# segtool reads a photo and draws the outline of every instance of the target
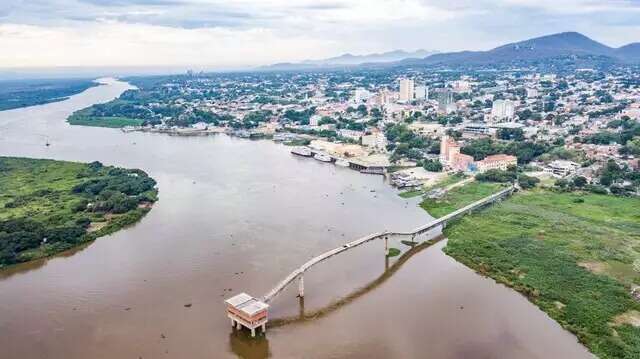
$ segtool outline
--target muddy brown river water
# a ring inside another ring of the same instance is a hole
[[[254,339],[232,330],[224,311],[223,299],[242,290],[259,297],[295,268],[313,256],[371,232],[386,230],[408,230],[426,222],[430,217],[418,207],[416,200],[404,200],[378,176],[364,175],[350,170],[290,155],[288,147],[267,141],[249,141],[220,135],[205,137],[183,137],[143,133],[125,133],[111,129],[68,126],[64,119],[75,110],[116,97],[130,86],[123,82],[108,80],[105,85],[90,89],[59,103],[0,112],[0,155],[80,161],[101,161],[106,164],[144,169],[159,182],[160,200],[140,223],[64,255],[18,266],[0,273],[0,358],[268,358],[590,358],[590,354],[568,333],[519,294],[477,274],[442,253],[446,240],[414,252],[405,260],[386,263],[382,243],[371,243],[331,259],[305,275],[305,300],[303,308],[291,287],[272,302],[271,318],[293,318],[284,324],[268,328],[267,335]],[[314,312],[344,297],[351,299],[314,319],[294,320],[302,312]]]

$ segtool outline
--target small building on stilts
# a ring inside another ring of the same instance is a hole
[[[241,293],[226,300],[228,317],[230,318],[232,326],[240,330],[243,326],[251,330],[252,337],[255,337],[255,332],[256,328],[261,327],[263,333],[266,333],[266,324],[268,320],[268,309],[269,305],[245,293]]]

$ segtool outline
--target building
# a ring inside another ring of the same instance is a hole
[[[319,122],[322,118],[322,116],[315,114],[309,118],[309,125],[312,126],[319,126]]]
[[[514,118],[515,112],[515,107],[514,103],[510,100],[495,100],[493,104],[491,112],[491,117],[497,120],[502,120],[506,119],[510,120]]]
[[[450,161],[451,155],[455,153],[460,153],[460,145],[452,138],[447,135],[443,135],[441,139],[440,148],[440,161],[443,166],[447,166]]]
[[[353,100],[355,104],[359,105],[362,104],[372,96],[372,94],[367,90],[363,88],[357,88],[354,92],[354,96]]]
[[[386,137],[383,132],[378,131],[371,134],[362,136],[361,141],[362,139],[362,145],[368,147],[375,149],[379,151],[386,151],[387,141]]]
[[[363,134],[363,132],[354,130],[342,129],[338,131],[338,135],[341,137],[350,139],[355,141],[359,141]]]
[[[486,124],[481,122],[474,123],[469,123],[465,124],[462,128],[462,136],[465,138],[494,137],[496,133],[496,130],[491,128]]]
[[[468,81],[460,80],[456,80],[458,81],[453,81],[451,84],[453,91],[457,93],[467,93],[471,92],[471,85]]]
[[[443,135],[441,140],[440,161],[444,167],[450,169],[458,171],[468,171],[473,164],[473,157],[465,154],[460,153],[461,146],[452,138],[446,135]]]
[[[561,160],[555,160],[548,164],[543,170],[545,172],[550,173],[556,176],[560,177],[564,177],[576,171],[580,166],[580,165],[576,163],[571,161]]]
[[[414,81],[411,79],[401,79],[400,82],[400,86],[399,101],[402,102],[409,102],[413,101],[415,89],[414,88]]]
[[[232,327],[236,327],[239,331],[243,326],[251,330],[252,336],[255,337],[255,329],[261,327],[263,334],[266,330],[266,324],[268,321],[268,309],[269,305],[245,293],[241,293],[225,301],[227,307],[227,315],[231,321]]]
[[[539,95],[538,90],[534,88],[526,88],[526,97],[529,98],[537,98]]]
[[[501,154],[494,155],[488,156],[482,160],[475,162],[476,167],[478,172],[484,172],[488,170],[494,169],[503,170],[507,170],[508,167],[513,166],[517,166],[517,157],[509,155]]]
[[[443,113],[449,113],[455,111],[454,107],[455,107],[454,95],[450,90],[446,89],[439,89],[437,92],[438,112]]]
[[[423,85],[418,85],[420,86],[415,86],[415,90],[414,97],[415,99],[420,101],[427,100],[428,98],[429,92],[428,87]]]
[[[440,138],[444,133],[444,126],[438,123],[429,123],[413,122],[407,126],[409,130],[413,131],[415,133],[425,137],[436,138]]]

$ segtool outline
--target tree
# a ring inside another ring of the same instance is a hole
[[[524,139],[524,133],[522,129],[518,128],[503,128],[498,130],[497,134],[500,139],[504,140],[508,140],[523,141]]]
[[[578,176],[573,179],[573,185],[576,187],[580,188],[584,187],[587,183],[587,179],[585,177],[581,176]]]
[[[425,170],[432,172],[438,172],[442,171],[443,167],[441,163],[437,160],[431,160],[427,159],[425,160],[424,160],[422,165]]]
[[[525,175],[521,175],[519,176],[518,177],[518,183],[522,189],[527,189],[535,187],[537,183],[541,182],[538,178],[530,176]]]

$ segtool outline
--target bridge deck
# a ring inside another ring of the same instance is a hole
[[[400,235],[413,236],[422,234],[461,216],[477,208],[494,202],[504,197],[509,195],[514,191],[514,187],[510,187],[472,203],[447,215],[434,220],[409,232],[383,232],[373,233],[328,251],[311,259],[293,271],[262,298],[264,302],[268,303],[287,287],[293,281],[313,266],[333,256],[371,241],[377,239],[395,235]]]

